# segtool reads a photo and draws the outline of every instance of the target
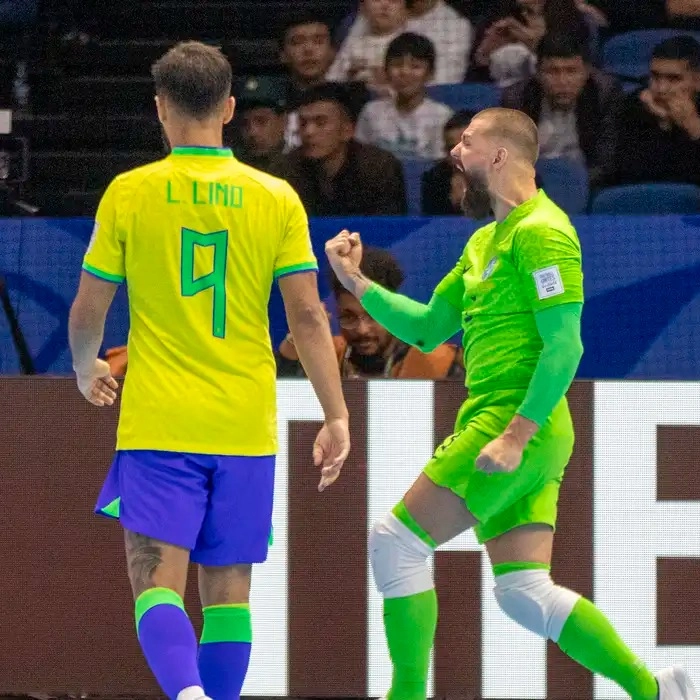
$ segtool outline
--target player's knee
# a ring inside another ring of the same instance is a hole
[[[226,566],[200,566],[199,580],[200,598],[203,606],[242,604],[248,603],[251,583],[251,575],[252,567],[248,564]]]
[[[393,598],[417,594],[433,588],[432,574],[427,564],[427,558],[432,554],[433,549],[396,518],[392,513],[388,513],[371,528],[368,540],[369,555],[375,584],[378,590],[384,597]]]
[[[494,592],[497,601],[503,612],[520,625],[541,637],[558,641],[563,626],[580,596],[572,591],[554,584],[548,571],[540,570],[517,571],[496,577]]]

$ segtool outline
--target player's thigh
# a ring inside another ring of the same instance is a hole
[[[207,567],[228,567],[236,565],[261,563],[266,560],[271,537],[274,489],[275,457],[271,455],[258,457],[240,456],[213,456],[209,500],[199,536],[191,555],[192,561]]]
[[[205,514],[208,500],[209,481],[206,469],[195,455],[164,451],[131,450],[118,452],[99,498],[110,503],[105,508],[119,519],[126,532],[127,559],[132,587],[136,595],[149,587],[164,586],[184,590],[189,552],[196,543]]]
[[[198,577],[200,598],[203,607],[215,605],[221,605],[241,603],[249,603],[252,565],[248,564],[240,564],[228,566],[199,566]]]
[[[159,587],[168,588],[174,590],[183,598],[185,592],[189,560],[189,550],[169,544],[148,536],[125,529],[124,534],[128,573],[135,601],[147,589]]]
[[[553,547],[554,529],[550,524],[534,522],[518,526],[484,543],[489,556],[492,566],[505,563],[528,562],[551,564]]]

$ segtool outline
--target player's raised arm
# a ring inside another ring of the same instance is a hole
[[[301,272],[279,278],[279,284],[285,307],[288,324],[300,361],[312,385],[324,412],[325,424],[314,445],[314,463],[322,468],[322,477],[319,487],[320,492],[336,480],[349,451],[348,412],[342,391],[338,365],[326,310],[321,303],[318,293],[316,273],[312,272]]]
[[[359,234],[344,230],[326,244],[326,255],[341,284],[360,301],[367,312],[394,336],[426,353],[434,350],[458,331],[461,323],[461,300],[463,293],[463,283],[460,275],[452,271],[440,283],[428,304],[423,304],[398,293],[392,292],[371,281],[361,273],[362,246]]]

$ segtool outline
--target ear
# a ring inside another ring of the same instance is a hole
[[[157,115],[160,122],[164,124],[167,119],[167,109],[165,101],[161,100],[157,95],[154,99],[156,105]]]
[[[353,139],[355,132],[355,124],[351,119],[347,118],[343,120],[343,125],[341,131],[341,135],[343,142],[348,142]]]
[[[235,97],[231,96],[226,99],[225,105],[223,121],[224,125],[230,123],[232,119],[235,112],[236,103],[234,98]]]
[[[502,147],[498,148],[493,158],[492,163],[495,169],[500,170],[506,164],[509,155],[507,149]]]

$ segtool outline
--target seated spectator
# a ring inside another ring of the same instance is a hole
[[[443,130],[444,150],[447,155],[441,159],[430,169],[423,174],[421,185],[421,211],[424,215],[437,216],[463,216],[461,205],[464,187],[462,175],[455,169],[449,153],[459,142],[463,132],[474,116],[474,112],[464,110],[454,114],[446,123]]]
[[[365,312],[360,303],[354,296],[345,290],[331,271],[331,288],[334,295],[341,335],[334,338],[335,347],[342,378],[402,378],[423,379],[462,378],[464,374],[461,348],[451,344],[443,344],[430,353],[423,353],[392,336]],[[403,281],[403,273],[393,256],[386,250],[368,247],[364,249],[361,270],[369,279],[392,291],[397,291]],[[279,377],[304,377],[304,371],[295,349],[293,337],[289,333],[279,347],[276,357]]]
[[[472,80],[493,81],[503,88],[531,77],[535,72],[537,47],[546,34],[569,33],[583,43],[591,42],[591,34],[586,17],[579,9],[576,0],[501,0],[492,15],[483,22],[477,33],[471,71],[468,77]]]
[[[586,165],[589,170],[592,184],[601,183],[611,172],[616,133],[616,121],[622,96],[621,88],[613,78],[591,67],[591,62],[588,47],[571,35],[549,35],[539,44],[537,73],[535,77],[518,83],[504,90],[502,97],[502,106],[523,111],[535,121],[539,129],[541,158],[566,158]]]
[[[326,76],[326,80],[336,82],[363,81],[369,89],[380,94],[387,94],[384,58],[389,43],[405,29],[407,14],[405,0],[361,0],[360,12],[347,37],[342,44],[335,59]]]
[[[470,21],[443,0],[409,0],[407,4],[409,16],[407,26],[408,31],[428,37],[434,45],[436,54],[435,69],[429,84],[450,84],[462,82],[467,71],[469,56],[471,52],[474,31]]]
[[[437,159],[446,155],[443,137],[443,126],[453,112],[450,108],[429,98],[426,93],[426,86],[435,69],[435,52],[432,42],[424,36],[411,33],[404,33],[395,38],[389,45],[385,60],[386,74],[394,95],[371,101],[365,106],[358,119],[355,136],[358,141],[384,148],[399,157]]]
[[[434,44],[436,55],[436,67],[429,84],[452,84],[462,82],[466,73],[473,40],[473,28],[471,22],[444,0],[407,0],[408,20],[404,30],[427,37]],[[351,18],[351,33],[360,35],[365,29],[366,23],[362,14]]]
[[[241,87],[236,91],[237,109],[241,123],[242,148],[237,150],[236,155],[240,161],[263,171],[269,171],[274,168],[274,163],[284,152],[286,119],[284,88],[271,76],[262,76],[257,78],[248,78],[241,81]]]
[[[401,163],[391,153],[370,145],[358,143],[354,138],[354,119],[347,105],[344,86],[336,83],[329,83],[309,89],[300,100],[299,111],[301,146],[288,154],[275,174],[288,180],[298,193],[309,214],[313,216],[358,215],[401,215],[407,212],[405,188]]]
[[[299,100],[306,90],[324,82],[326,74],[334,59],[335,53],[331,40],[331,29],[326,19],[313,13],[306,13],[293,18],[284,28],[280,41],[280,60],[287,70],[288,76],[288,84],[286,98],[288,109],[287,128],[285,136],[287,150],[299,146],[298,117],[296,110]],[[348,100],[354,113],[358,114],[371,96],[363,82],[348,83]]]
[[[648,87],[626,97],[623,104],[618,125],[619,130],[614,162],[616,167],[611,184],[627,184],[643,182],[678,182],[700,184],[700,44],[691,37],[682,36],[663,41],[655,48],[651,62]]]

